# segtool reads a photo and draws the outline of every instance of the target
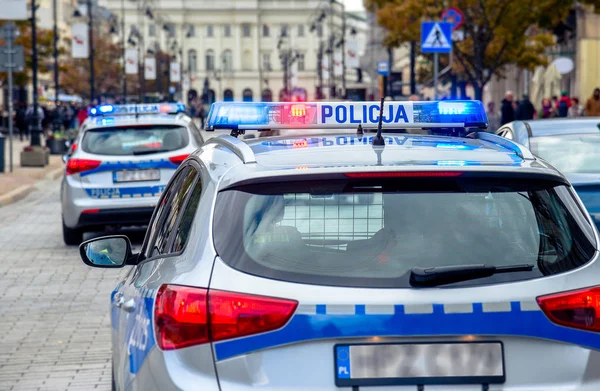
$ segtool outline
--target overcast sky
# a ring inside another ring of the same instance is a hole
[[[345,4],[347,12],[348,11],[357,11],[364,10],[363,4],[363,0],[343,0],[341,1]]]

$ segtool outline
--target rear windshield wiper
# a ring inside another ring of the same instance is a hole
[[[533,271],[534,264],[528,264],[501,266],[496,266],[481,264],[477,265],[468,265],[444,266],[425,268],[416,267],[411,270],[410,277],[410,285],[417,287],[431,287],[459,282],[488,277],[500,273],[522,272]]]
[[[150,150],[145,150],[133,151],[133,155],[142,155],[149,154],[160,153],[169,152],[169,150],[167,149],[148,149]]]

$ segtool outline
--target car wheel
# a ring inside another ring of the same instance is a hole
[[[63,221],[62,227],[63,229],[63,239],[65,244],[68,245],[78,245],[82,243],[83,239],[83,231],[78,229],[72,229],[66,226]]]

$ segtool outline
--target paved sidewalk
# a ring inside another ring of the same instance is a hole
[[[20,153],[25,146],[29,145],[29,141],[20,141],[17,135],[13,140],[13,172],[10,174],[9,141],[8,136],[5,141],[5,172],[0,174],[0,206],[9,204],[23,198],[34,190],[35,184],[41,180],[48,179],[55,179],[61,176],[64,165],[61,155],[50,155],[50,164],[43,168],[31,167],[20,167]]]
[[[7,207],[0,208],[0,269],[0,391],[89,391],[109,391],[111,382],[111,332],[109,316],[110,294],[119,280],[129,269],[93,269],[85,266],[79,257],[77,246],[67,247],[62,243],[59,195],[60,180],[42,180],[37,183],[33,192],[23,199]],[[134,243],[137,248],[141,239],[136,238]]]

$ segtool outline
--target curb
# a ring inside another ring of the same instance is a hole
[[[13,203],[24,198],[31,193],[34,189],[36,185],[23,185],[1,196],[0,197],[0,207]]]
[[[60,167],[46,174],[45,177],[46,180],[54,180],[59,178],[62,176],[64,169],[64,167]]]

